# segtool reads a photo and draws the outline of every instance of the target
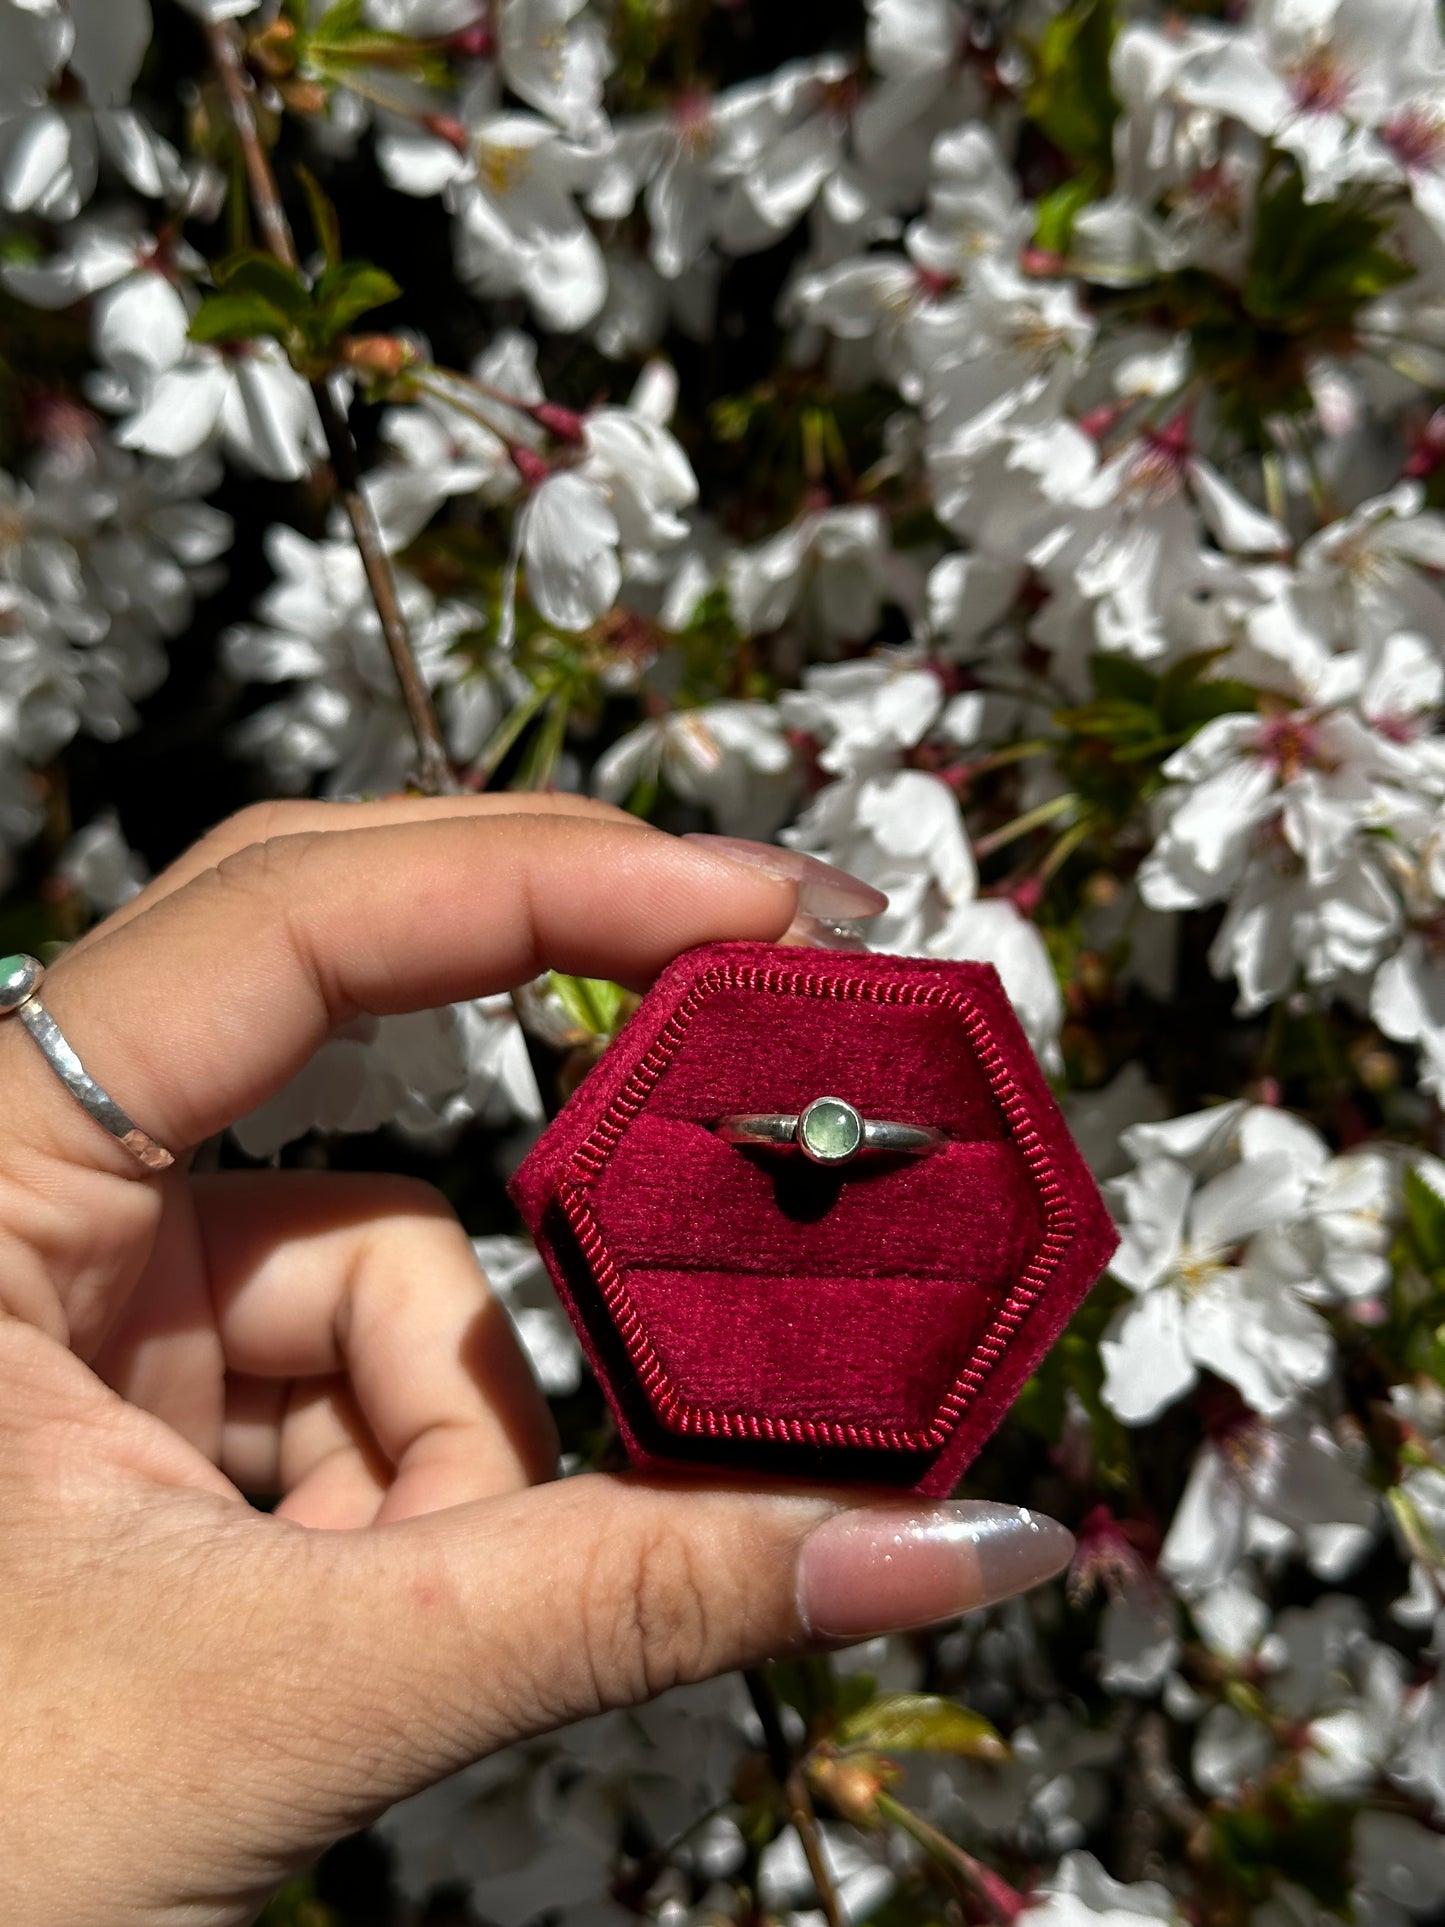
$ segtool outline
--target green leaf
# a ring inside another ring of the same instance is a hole
[[[1124,1288],[1107,1275],[1080,1308],[1063,1336],[1024,1388],[1013,1410],[1020,1423],[1052,1446],[1060,1443],[1071,1394],[1088,1416],[1094,1473],[1103,1487],[1128,1492],[1134,1484],[1131,1434],[1102,1402],[1103,1369],[1100,1340],[1119,1304],[1129,1297]]]
[[[1094,701],[1056,712],[1055,723],[1073,740],[1059,759],[1080,792],[1096,805],[1118,816],[1160,781],[1158,771],[1169,755],[1207,722],[1222,714],[1254,712],[1258,703],[1257,691],[1243,682],[1209,676],[1220,651],[1206,651],[1184,658],[1159,677],[1124,657],[1096,655],[1089,665],[1097,694]]]
[[[1009,1756],[1009,1748],[989,1721],[956,1702],[937,1695],[903,1693],[880,1696],[842,1722],[836,1733],[837,1742],[843,1749],[858,1748],[885,1753],[896,1752],[939,1753],[974,1759],[1001,1761]]]
[[[365,0],[333,0],[333,4],[327,7],[315,25],[314,31],[318,38],[343,39],[363,30],[365,26]]]
[[[944,1927],[958,1918],[956,1903],[946,1903],[943,1893],[935,1897],[926,1891],[917,1892],[908,1884],[900,1882],[888,1897],[859,1923],[859,1927]]]
[[[1413,267],[1383,246],[1389,223],[1353,196],[1322,202],[1307,202],[1302,172],[1292,164],[1282,172],[1275,186],[1261,197],[1244,301],[1251,315],[1276,322],[1303,315],[1348,313],[1413,276]]]
[[[1414,1168],[1407,1168],[1404,1176],[1403,1191],[1407,1225],[1418,1262],[1426,1272],[1433,1275],[1445,1270],[1445,1201]]]
[[[1061,256],[1068,255],[1075,219],[1102,191],[1102,180],[1091,168],[1076,175],[1042,197],[1037,204],[1034,242],[1039,249]]]
[[[296,270],[261,251],[247,250],[229,256],[217,263],[212,271],[216,285],[228,294],[248,293],[261,297],[292,318],[299,319],[311,305],[312,295],[304,277]]]
[[[290,334],[293,324],[286,314],[259,294],[247,292],[233,293],[229,292],[210,296],[203,301],[188,331],[190,340],[199,343],[246,340],[267,336],[283,340]]]
[[[310,168],[297,162],[295,172],[306,196],[312,224],[316,239],[328,269],[336,267],[342,261],[339,222],[335,206]]]
[[[1275,153],[1268,159],[1252,211],[1254,234],[1243,286],[1202,266],[1160,277],[1155,284],[1159,314],[1190,337],[1195,372],[1211,384],[1223,424],[1249,448],[1258,451],[1276,446],[1270,424],[1278,415],[1297,415],[1312,423],[1316,410],[1308,373],[1316,357],[1333,354],[1340,339],[1354,330],[1361,307],[1411,278],[1415,270],[1396,245],[1396,211],[1383,189],[1354,187],[1332,201],[1307,202],[1302,174],[1293,161]]]
[[[616,1034],[626,1014],[628,994],[621,986],[604,980],[584,979],[553,972],[550,977],[550,986],[573,1021],[591,1035],[608,1038]]]
[[[1147,669],[1127,655],[1100,652],[1094,655],[1089,662],[1090,678],[1096,693],[1102,699],[1111,699],[1152,706],[1157,680]]]
[[[1072,734],[1124,741],[1158,730],[1156,712],[1151,705],[1121,700],[1102,700],[1057,712],[1055,720]]]
[[[257,1927],[333,1927],[337,1916],[317,1899],[312,1878],[306,1876],[287,1885],[271,1900],[258,1919]]]
[[[1160,677],[1155,704],[1165,732],[1187,735],[1223,714],[1252,712],[1258,708],[1258,694],[1250,685],[1234,679],[1212,678],[1207,673],[1224,651],[1203,651],[1181,659]]]
[[[37,236],[18,233],[0,235],[0,263],[7,265],[31,265],[44,259],[45,251]]]
[[[770,1663],[765,1670],[771,1687],[779,1700],[799,1714],[810,1734],[820,1727],[834,1727],[873,1699],[877,1683],[869,1674],[840,1675],[827,1658],[820,1657]]]
[[[1409,1493],[1397,1484],[1386,1491],[1386,1502],[1412,1557],[1434,1572],[1445,1570],[1445,1553],[1437,1542],[1429,1524]]]
[[[318,71],[372,65],[405,72],[424,85],[443,86],[448,78],[447,62],[432,48],[413,36],[371,28],[366,18],[364,0],[336,0],[313,25],[302,16],[296,19],[309,66]]]
[[[1345,1915],[1351,1904],[1351,1825],[1340,1804],[1277,1787],[1268,1787],[1232,1808],[1222,1803],[1210,1811],[1208,1853],[1211,1872],[1228,1890],[1253,1902],[1263,1901],[1284,1878],[1305,1889],[1329,1910]]]
[[[345,331],[362,315],[397,300],[401,293],[400,285],[383,269],[365,261],[350,261],[328,268],[317,282],[313,296],[316,325],[329,337]]]
[[[1110,63],[1117,25],[1115,0],[1074,0],[1044,31],[1035,48],[1035,72],[1025,98],[1025,112],[1063,154],[1107,179],[1113,168],[1113,131],[1121,110],[1112,90]]]

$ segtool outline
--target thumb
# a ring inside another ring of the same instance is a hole
[[[670,1686],[776,1657],[937,1622],[1021,1591],[1061,1570],[1074,1544],[1062,1525],[1015,1508],[983,1503],[858,1505],[857,1496],[779,1495],[595,1475],[319,1542],[337,1562],[329,1623],[317,1641],[318,1726],[335,1733],[366,1804],[397,1798],[498,1747],[610,1707],[639,1703]],[[346,1637],[337,1638],[335,1598],[347,1599]]]

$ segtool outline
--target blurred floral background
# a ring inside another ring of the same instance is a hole
[[[1445,1918],[1445,695],[1445,41],[1436,0],[790,0],[0,0],[0,948],[53,954],[229,808],[268,796],[501,787],[585,789],[666,826],[775,839],[842,864],[889,893],[875,948],[995,963],[1112,1204],[1123,1238],[1115,1264],[968,1478],[970,1494],[1040,1505],[1079,1534],[1067,1581],[943,1632],[684,1692],[494,1758],[395,1811],[274,1904],[273,1924],[806,1925],[1396,1927]],[[612,986],[550,978],[523,997],[357,1026],[208,1158],[419,1170],[458,1205],[557,1410],[573,1465],[616,1458],[600,1399],[504,1195],[508,1172],[629,1009]]]

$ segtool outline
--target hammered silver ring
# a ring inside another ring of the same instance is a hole
[[[38,995],[45,977],[45,967],[36,958],[22,953],[0,957],[0,1019],[15,1015],[35,1041],[55,1075],[87,1113],[149,1170],[162,1171],[175,1163],[175,1155],[150,1137],[86,1072],[81,1061]]]

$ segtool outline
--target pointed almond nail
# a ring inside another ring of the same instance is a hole
[[[802,852],[744,839],[692,832],[682,839],[706,848],[720,856],[798,885],[798,911],[829,923],[876,916],[888,907],[888,896],[849,873]]]
[[[829,1518],[805,1540],[799,1558],[797,1599],[800,1618],[807,1629],[821,1639],[848,1641],[929,1626],[1009,1597],[1054,1576],[1068,1564],[1074,1549],[1073,1536],[1053,1519],[1022,1509],[982,1502],[957,1502],[920,1510],[891,1507],[849,1510]]]

